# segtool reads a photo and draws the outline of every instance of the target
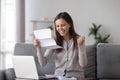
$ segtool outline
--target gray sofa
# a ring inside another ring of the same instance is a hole
[[[97,60],[96,59],[97,63],[97,78],[101,80],[120,80],[120,45],[114,44],[101,44],[97,45],[97,53],[96,58]]]
[[[87,45],[86,48],[88,60],[88,62],[87,66],[84,67],[85,75],[85,77],[90,78],[95,78],[97,80],[120,80],[120,57],[119,59],[120,55],[120,45],[110,44],[105,44],[101,43],[96,46],[98,47],[94,47],[94,45]],[[35,57],[36,67],[37,65],[37,70],[39,75],[49,74],[53,74],[54,72],[55,67],[54,63],[52,59],[50,61],[45,67],[41,67],[39,64],[38,59],[36,53],[36,48],[32,45],[34,44],[18,43],[15,46],[14,55],[24,55],[28,56],[29,55],[33,55]],[[13,69],[14,68],[9,68],[11,69],[2,70],[1,73],[2,76],[1,76],[0,80],[14,80],[15,78],[15,73]],[[45,49],[41,49],[44,51],[45,51]]]

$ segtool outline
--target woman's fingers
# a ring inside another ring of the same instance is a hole
[[[84,41],[85,43],[85,36],[80,36],[77,40],[78,45],[81,45],[79,46],[83,45]]]
[[[39,47],[40,47],[40,43],[38,39],[34,39],[34,43],[33,41],[34,46]]]

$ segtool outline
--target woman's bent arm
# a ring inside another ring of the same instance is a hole
[[[80,66],[83,67],[86,65],[87,65],[87,58],[85,44],[85,37],[84,36],[80,36],[77,41],[78,45],[78,50],[79,62]]]
[[[53,54],[54,54],[54,50],[47,49],[43,55],[41,48],[37,48],[37,54],[39,62],[41,66],[45,66],[50,60]]]
[[[45,58],[43,53],[42,52],[41,48],[37,48],[37,52],[38,60],[41,66],[43,66],[47,64],[47,62],[46,58]]]
[[[83,43],[83,45],[78,47],[79,62],[80,66],[83,67],[86,65],[87,65],[87,58],[85,45]]]

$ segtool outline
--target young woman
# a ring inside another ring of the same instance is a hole
[[[42,54],[41,50],[40,41],[39,43],[38,39],[34,39],[34,45],[35,45],[37,49],[37,53],[39,61],[41,66],[43,66],[49,61],[52,56],[56,57],[55,58],[55,67],[56,65],[55,71],[55,75],[60,76],[64,76],[75,77],[79,79],[80,78],[84,78],[84,73],[83,68],[87,63],[86,51],[85,44],[85,37],[83,36],[78,35],[75,31],[73,21],[70,15],[66,12],[63,12],[59,13],[56,17],[54,21],[55,29],[55,38],[56,42],[58,45],[64,47],[62,48],[56,49],[50,50],[50,49],[46,51],[44,55]]]

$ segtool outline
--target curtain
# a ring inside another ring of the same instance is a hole
[[[1,14],[0,21],[1,19],[0,24],[1,22],[0,27],[0,66],[1,64],[0,68],[2,69],[12,67],[12,66],[11,63],[12,65],[11,59],[12,61],[11,57],[12,58],[11,56],[13,55],[14,47],[15,43],[20,42],[25,42],[25,0],[1,0],[1,12],[0,12]]]
[[[2,68],[1,64],[2,66],[2,62],[1,51],[1,47],[0,50],[0,69]],[[0,1],[0,32],[1,30],[1,0]],[[1,44],[1,32],[0,34],[0,46]]]
[[[25,42],[25,0],[16,0],[16,28],[17,26],[16,32],[17,30],[16,41],[19,42]]]

